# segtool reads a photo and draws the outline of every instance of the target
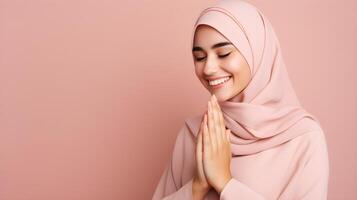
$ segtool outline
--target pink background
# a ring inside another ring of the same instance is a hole
[[[210,96],[194,75],[190,43],[193,23],[200,11],[212,1],[194,0],[167,1],[163,0],[117,1],[111,0],[96,1],[82,0],[68,1],[40,0],[34,1],[0,0],[0,200],[89,200],[150,199],[166,164],[170,157],[176,135],[185,118],[202,112]],[[357,101],[357,64],[357,1],[311,0],[290,1],[284,0],[256,0],[252,2],[270,19],[280,40],[284,56],[292,82],[305,109],[317,116],[326,132],[330,158],[329,199],[357,200],[357,143],[356,127]]]

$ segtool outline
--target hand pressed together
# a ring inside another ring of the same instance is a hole
[[[193,194],[201,193],[207,193],[212,187],[220,194],[225,186],[232,177],[230,169],[231,155],[231,149],[229,139],[230,134],[231,134],[229,129],[226,130],[222,113],[219,105],[215,96],[213,95],[211,99],[208,103],[208,109],[203,118],[197,138],[196,153],[196,157],[197,167],[195,176],[193,180]]]

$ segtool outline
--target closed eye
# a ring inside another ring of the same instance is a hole
[[[230,51],[229,53],[222,55],[218,55],[219,58],[223,58],[226,57],[232,53]],[[194,60],[199,61],[201,61],[207,57],[199,57],[201,58],[198,57]]]
[[[218,57],[222,58],[228,56],[231,52],[228,53],[223,55],[219,55]]]
[[[198,61],[202,61],[205,57],[202,57],[198,58],[198,57],[194,60]]]

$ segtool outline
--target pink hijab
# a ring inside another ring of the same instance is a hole
[[[233,156],[246,155],[253,154],[274,147],[290,140],[307,132],[318,130],[322,131],[317,119],[302,108],[292,86],[282,57],[280,45],[272,26],[266,17],[255,7],[243,1],[237,0],[223,0],[202,11],[196,22],[192,36],[192,45],[195,31],[198,25],[205,24],[214,28],[228,39],[240,52],[244,57],[249,65],[251,71],[252,77],[248,85],[240,94],[243,98],[242,102],[233,102],[231,101],[219,102],[224,116],[226,126],[233,133],[231,136],[231,147]],[[198,116],[186,119],[186,123],[193,136],[197,136],[203,114]]]

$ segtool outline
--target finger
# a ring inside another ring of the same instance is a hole
[[[221,136],[224,141],[226,139],[225,135],[226,137],[225,133],[226,131],[225,124],[222,111],[218,102],[217,103],[217,107],[218,111],[219,121],[221,125]]]
[[[202,140],[202,136],[204,121],[203,117],[200,124],[199,132],[198,130],[197,140],[196,141],[198,146],[199,141],[200,137],[199,139],[201,133],[201,138]]]
[[[220,122],[218,113],[217,102],[214,95],[213,94],[213,98],[211,106],[212,106],[213,114],[215,135],[217,143],[217,146],[220,147],[222,143],[222,131]]]
[[[217,143],[215,133],[214,121],[212,108],[210,100],[208,103],[208,130],[210,138],[211,146],[211,148],[212,152],[216,152],[217,148]]]
[[[200,159],[200,157],[199,159],[201,152],[202,154],[202,125],[201,123],[201,127],[199,132],[197,136],[196,151],[196,157],[197,161]]]
[[[207,155],[210,153],[211,149],[211,145],[210,138],[207,126],[207,114],[205,114],[204,119],[203,130],[202,134],[203,140],[203,152],[206,156]]]
[[[201,129],[199,133],[197,138],[196,155],[197,170],[200,176],[202,175],[203,168],[202,159],[202,135],[203,127],[203,123],[201,123]]]

